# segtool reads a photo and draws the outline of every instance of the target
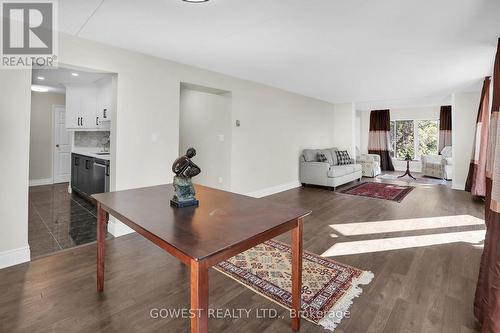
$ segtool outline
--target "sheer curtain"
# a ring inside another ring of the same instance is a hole
[[[370,120],[369,137],[368,150],[370,154],[376,154],[380,156],[381,166],[381,170],[394,171],[394,168],[390,154],[389,146],[390,140],[390,110],[373,110],[370,114]]]
[[[486,170],[487,148],[489,124],[489,104],[490,76],[484,79],[476,124],[476,132],[470,166],[465,189],[470,192],[472,195],[485,197],[486,191]]]
[[[494,67],[493,82],[493,98],[490,122],[490,127],[488,139],[486,170],[486,195],[485,206],[486,234],[475,298],[474,307],[474,313],[476,318],[482,326],[482,332],[487,333],[500,332],[500,124],[499,120],[500,98],[500,38],[499,41]]]

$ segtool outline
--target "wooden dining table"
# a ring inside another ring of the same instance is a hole
[[[174,208],[169,202],[173,195],[173,185],[163,185],[92,195],[97,203],[98,222],[97,227],[97,290],[102,293],[104,289],[105,255],[105,239],[109,214],[125,224],[185,264],[190,268],[191,309],[195,314],[191,319],[191,333],[208,332],[209,287],[208,276],[209,268],[257,245],[291,230],[291,261],[292,297],[291,326],[293,330],[300,330],[300,297],[302,273],[303,234],[303,218],[312,212],[307,209],[274,203],[267,199],[259,199],[199,185],[195,185],[199,207]]]

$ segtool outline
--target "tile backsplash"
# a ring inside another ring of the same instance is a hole
[[[75,131],[74,146],[77,147],[95,147],[100,148],[104,147],[109,148],[109,143],[110,131]],[[106,140],[108,142],[105,144]]]

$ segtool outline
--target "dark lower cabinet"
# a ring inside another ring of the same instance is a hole
[[[106,191],[106,172],[109,168],[109,161],[107,161],[73,153],[72,157],[71,186],[73,191],[90,199],[91,194],[101,193]]]
[[[92,194],[97,193],[102,193],[106,191],[106,176],[107,166],[106,161],[96,159],[93,161],[92,168],[92,188],[91,190]]]
[[[82,159],[79,155],[73,154],[72,155],[72,159],[71,178],[71,185],[74,190],[75,183],[76,185],[78,182],[78,170],[79,164],[80,164]]]

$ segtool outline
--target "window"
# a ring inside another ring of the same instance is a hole
[[[398,159],[404,159],[408,153],[412,159],[419,159],[423,155],[438,154],[438,120],[398,120],[396,121],[391,121],[390,134],[391,156]]]

